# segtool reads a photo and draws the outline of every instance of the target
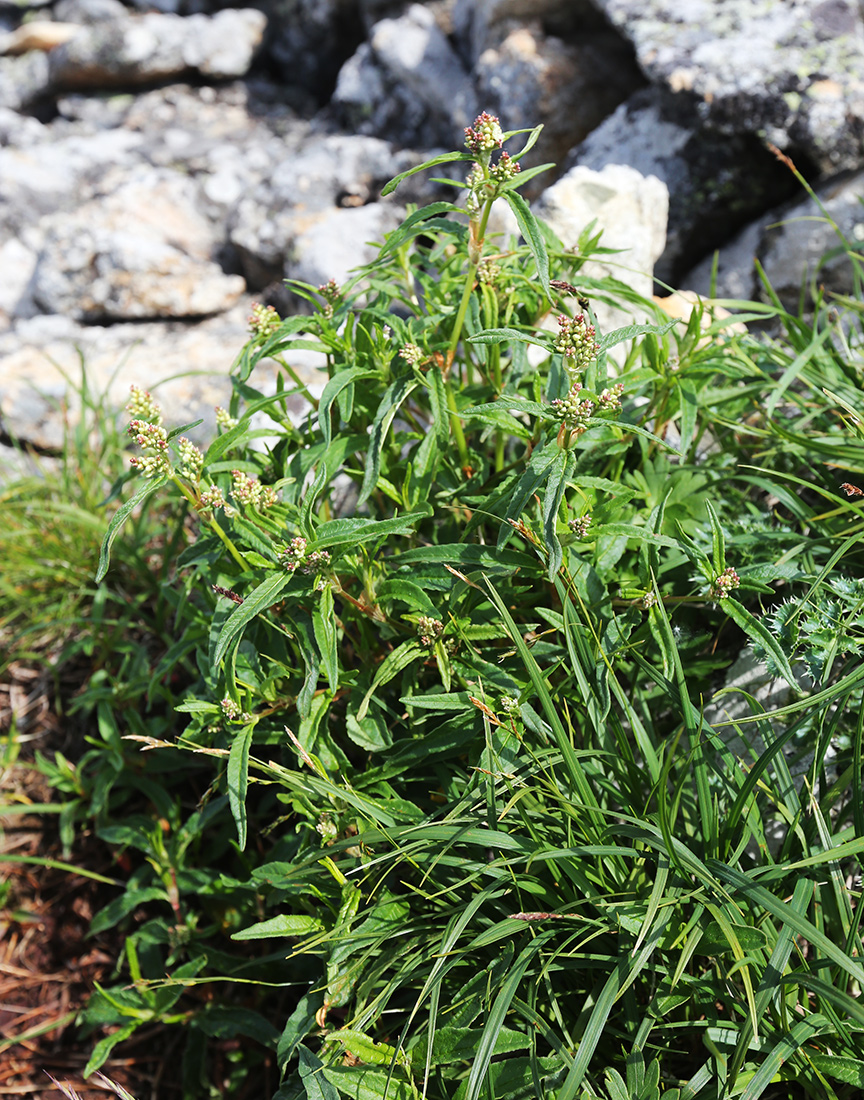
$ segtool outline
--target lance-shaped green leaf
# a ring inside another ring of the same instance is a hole
[[[551,291],[549,283],[549,262],[544,238],[538,222],[525,199],[515,191],[505,191],[503,196],[510,206],[517,220],[521,234],[531,250],[536,264],[541,285],[548,299],[551,300]]]
[[[378,377],[377,372],[357,367],[350,367],[337,373],[333,378],[329,380],[321,395],[318,412],[319,422],[323,440],[329,446],[332,434],[331,415],[331,408],[337,397],[349,386],[358,381]]]
[[[248,776],[249,756],[254,724],[250,723],[242,728],[235,736],[230,749],[226,775],[229,804],[238,834],[238,845],[241,851],[245,849],[247,832],[246,796],[248,787]]]
[[[416,211],[405,219],[396,230],[387,235],[386,242],[379,253],[380,257],[395,249],[405,241],[426,231],[428,221],[443,213],[454,213],[464,215],[466,211],[452,203],[444,201],[439,201],[428,205]]]
[[[274,572],[267,577],[226,619],[217,640],[213,654],[213,668],[218,666],[230,645],[256,616],[276,602],[281,593],[291,581],[291,573]]]
[[[99,563],[95,579],[97,583],[104,578],[109,568],[111,547],[124,523],[135,509],[147,498],[157,491],[168,481],[167,476],[147,481],[141,485],[132,498],[119,508],[112,518],[107,529],[101,545]]]
[[[370,434],[364,477],[357,503],[358,507],[365,503],[377,486],[380,469],[381,453],[388,430],[401,404],[419,384],[413,377],[407,376],[395,381],[386,391],[377,410]]]
[[[466,152],[450,152],[433,158],[421,164],[405,171],[392,178],[384,187],[381,192],[382,198],[394,191],[404,179],[419,172],[441,164],[461,161],[466,162],[473,162],[474,157]]]
[[[410,640],[403,643],[388,654],[378,667],[372,682],[357,711],[357,717],[360,722],[365,717],[372,697],[378,687],[382,686],[394,678],[400,672],[420,656],[424,651],[423,647],[416,641]]]

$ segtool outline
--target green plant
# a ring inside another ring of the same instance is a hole
[[[600,242],[590,231],[568,252],[521,200],[516,159],[493,153],[508,136],[484,115],[466,133],[468,149],[428,163],[469,162],[464,206],[442,201],[413,211],[347,287],[293,285],[313,313],[282,320],[263,306],[252,314],[253,336],[233,367],[234,396],[216,438],[202,451],[165,426],[150,395],[133,394],[131,433],[145,453],[135,461],[146,480],[110,523],[98,575],[108,574],[112,544],[133,508],[169,489],[196,517],[197,536],[177,559],[177,636],[152,673],[155,681],[185,659],[195,677],[177,710],[189,717],[175,748],[218,760],[218,772],[195,812],[102,827],[102,838],[140,854],[126,897],[95,918],[101,928],[152,900],[164,908],[126,941],[131,986],[100,991],[87,1013],[90,1025],[123,1024],[98,1044],[89,1069],[145,1020],[184,1024],[197,1058],[214,1009],[184,995],[216,979],[249,983],[254,1000],[222,1021],[275,1046],[283,1100],[298,1098],[664,1098],[845,1096],[864,1086],[857,862],[864,840],[860,810],[862,673],[853,662],[859,625],[860,533],[847,503],[828,520],[781,483],[801,484],[805,447],[837,448],[847,429],[814,409],[824,441],[805,424],[776,471],[748,469],[791,435],[780,395],[801,394],[802,365],[778,366],[789,349],[739,332],[697,305],[687,325],[657,321],[596,334],[591,301],[634,299],[623,285],[582,270]],[[748,639],[790,685],[789,702],[769,715],[755,697],[735,723],[745,748],[738,756],[703,711]],[[214,836],[246,866],[229,876],[191,869],[191,852]],[[295,348],[320,351],[327,382],[317,401],[290,363]],[[508,201],[526,242],[485,240],[492,203]],[[805,735],[814,749],[804,779],[794,780],[784,750]],[[284,367],[275,395],[254,388],[255,366],[270,358]],[[268,981],[296,991],[286,1023],[266,998]],[[820,682],[810,691],[795,675],[804,635]],[[164,756],[175,750],[157,733],[141,729],[132,736]],[[841,556],[852,576],[832,604],[828,589]],[[293,424],[286,399],[298,392],[310,401],[305,422]],[[630,348],[614,375],[607,354],[618,343]],[[204,1074],[189,1071],[186,1089],[193,1096]],[[776,303],[750,314],[784,316]]]

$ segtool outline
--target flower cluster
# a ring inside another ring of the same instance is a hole
[[[656,604],[657,598],[653,591],[649,591],[644,594],[640,601],[640,605],[643,610],[648,610]]]
[[[431,648],[440,639],[444,629],[444,625],[442,621],[428,616],[420,616],[417,622],[417,631],[419,639],[422,645]]]
[[[303,565],[303,572],[307,574],[319,574],[329,567],[331,560],[331,556],[329,552],[325,550],[311,552]]]
[[[491,153],[494,149],[502,147],[504,136],[498,118],[484,111],[475,120],[473,126],[465,128],[465,144],[468,151],[477,156]]]
[[[600,349],[596,339],[596,332],[594,326],[588,324],[583,314],[578,314],[571,319],[563,315],[558,317],[559,332],[555,344],[556,349],[568,360],[568,369],[572,372],[583,371],[595,360]]]
[[[518,699],[512,696],[503,695],[499,701],[499,710],[509,718],[518,717],[520,712]]]
[[[424,354],[422,350],[418,345],[411,343],[407,343],[400,349],[399,354],[401,358],[411,365],[416,366],[420,364],[424,358]]]
[[[130,458],[131,465],[137,469],[147,478],[170,476],[171,468],[168,456],[167,432],[160,425],[133,418],[128,427],[128,432],[147,453],[143,456]]]
[[[500,185],[514,178],[521,170],[521,165],[512,159],[509,153],[503,151],[495,165],[490,165],[489,172],[490,178]]]
[[[126,410],[132,418],[158,425],[162,424],[162,415],[161,410],[154,400],[149,392],[143,390],[133,383],[130,387],[131,397],[126,406]]]
[[[715,578],[711,588],[711,596],[721,600],[727,598],[732,589],[737,589],[740,585],[740,578],[735,569],[731,567],[727,567],[720,575]]]
[[[256,302],[253,302],[247,319],[247,323],[250,331],[253,335],[267,337],[272,335],[277,329],[282,320],[274,307]]]
[[[568,523],[569,528],[577,538],[582,539],[586,537],[592,521],[591,513],[586,513],[577,518],[571,519]]]
[[[212,485],[200,494],[199,500],[201,508],[208,509],[214,509],[218,508],[223,509],[229,514],[233,513],[233,509],[229,509],[222,491],[218,486]]]
[[[215,412],[216,422],[218,426],[227,431],[236,426],[238,422],[236,418],[231,417],[227,410],[220,406],[215,406]]]
[[[233,700],[228,695],[220,701],[220,706],[224,718],[229,721],[237,721],[248,722],[252,716],[246,712],[242,711],[241,707]]]
[[[554,412],[565,428],[572,432],[580,434],[587,429],[589,420],[594,413],[596,406],[594,401],[588,398],[579,399],[579,394],[582,388],[581,384],[577,382],[571,388],[566,398],[554,400],[551,404]]]
[[[276,503],[277,497],[275,490],[271,487],[263,485],[260,481],[250,477],[244,471],[234,470],[232,474],[232,496],[239,503],[261,509],[265,509]]]
[[[305,557],[307,542],[305,538],[298,536],[291,540],[287,548],[279,553],[278,557],[282,568],[289,572],[295,572]]]
[[[624,389],[623,383],[618,382],[613,387],[604,389],[599,396],[597,403],[600,410],[608,412],[616,412],[621,410],[621,395]]]
[[[325,304],[323,310],[324,315],[330,319],[333,315],[335,306],[342,294],[341,288],[335,280],[331,278],[326,284],[323,284],[318,287],[318,292],[324,300]]]
[[[185,437],[180,437],[177,446],[177,452],[179,460],[178,472],[184,477],[191,481],[197,481],[200,477],[204,461],[204,456],[201,450]]]

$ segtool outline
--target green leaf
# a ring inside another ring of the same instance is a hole
[[[712,921],[707,925],[699,942],[695,949],[695,954],[713,956],[733,951],[733,947],[719,923]],[[767,937],[761,929],[736,923],[729,926],[738,942],[746,952],[759,951],[765,949],[767,942]]]
[[[431,1066],[463,1061],[471,1062],[477,1050],[484,1030],[465,1027],[451,1027],[446,1026],[436,1029],[430,1061]],[[529,1036],[524,1033],[503,1026],[496,1034],[492,1056],[528,1049],[531,1043]],[[411,1052],[412,1062],[415,1067],[426,1062],[428,1050],[428,1042],[425,1035]]]
[[[392,178],[384,187],[381,192],[382,198],[394,191],[403,180],[416,173],[436,166],[440,164],[463,161],[473,163],[474,157],[468,153],[458,152],[450,152],[435,157],[419,165],[405,171]]]
[[[619,343],[644,335],[662,336],[676,325],[680,323],[680,319],[675,319],[663,324],[632,324],[615,330],[600,337],[599,341],[601,354]]]
[[[320,1059],[301,1044],[299,1048],[299,1073],[306,1091],[307,1100],[339,1100],[339,1094],[324,1074],[324,1067]]]
[[[102,541],[98,567],[95,579],[97,584],[106,576],[110,563],[110,554],[112,545],[124,523],[135,509],[147,498],[163,487],[169,479],[163,477],[150,480],[146,480],[132,497],[116,511],[109,524]]]
[[[419,384],[412,376],[406,376],[393,382],[383,396],[372,424],[363,481],[357,503],[357,507],[361,507],[377,487],[380,470],[381,454],[386,436],[392,422],[402,403]]]
[[[859,1089],[864,1090],[864,1061],[844,1057],[808,1052],[806,1057],[818,1071],[828,1077],[846,1084],[855,1086]]]
[[[388,519],[380,520],[358,517],[331,520],[318,525],[310,549],[321,549],[344,545],[356,545],[381,539],[392,534],[411,535],[416,526],[429,515],[429,511],[414,511]]]
[[[337,630],[335,617],[333,589],[328,583],[322,590],[320,599],[313,610],[312,618],[316,642],[321,655],[322,664],[331,692],[336,692],[339,685],[339,667],[337,651]]]
[[[298,936],[306,936],[325,931],[325,926],[321,920],[310,916],[286,914],[281,914],[232,934],[232,940],[257,940]]]
[[[342,1096],[355,1100],[417,1100],[417,1094],[412,1089],[409,1083],[382,1071],[362,1066],[351,1067],[335,1065],[330,1065],[324,1071],[329,1082],[337,1087]]]
[[[382,686],[394,678],[400,672],[424,653],[424,649],[418,641],[409,640],[401,644],[389,653],[377,668],[372,682],[357,711],[357,720],[362,721],[367,712],[371,699],[378,687]]]
[[[308,991],[300,1000],[286,1023],[277,1045],[277,1065],[282,1073],[304,1039],[317,1025],[316,1015],[324,1004],[324,993],[322,989]]]
[[[340,371],[329,380],[321,395],[318,411],[318,419],[324,444],[329,446],[332,436],[331,409],[334,402],[340,393],[355,382],[379,377],[378,372],[358,367],[351,367]]]
[[[84,1069],[84,1077],[86,1078],[97,1072],[107,1060],[115,1046],[129,1038],[144,1021],[135,1020],[126,1024],[113,1033],[100,1040],[94,1047],[93,1052]]]
[[[559,450],[558,455],[550,468],[545,488],[542,507],[542,514],[544,542],[549,554],[547,572],[548,579],[553,581],[561,566],[563,558],[563,552],[557,533],[557,520],[567,481],[575,466],[575,452]]]
[[[417,210],[404,219],[397,228],[387,235],[386,242],[380,250],[379,256],[383,256],[396,248],[405,241],[424,232],[427,228],[424,223],[442,213],[455,213],[463,216],[466,211],[452,203],[444,201],[437,201]]]
[[[552,297],[549,282],[549,262],[544,238],[536,218],[525,199],[515,191],[504,191],[503,196],[510,206],[515,216],[523,238],[531,250],[534,257],[541,285],[547,297],[551,302]]]
[[[230,809],[235,822],[238,834],[238,844],[241,851],[245,849],[247,832],[246,796],[248,787],[248,774],[249,756],[254,724],[249,724],[240,729],[235,736],[230,749],[227,767],[227,784]]]
[[[750,639],[756,641],[770,654],[783,678],[793,688],[797,686],[797,680],[786,655],[769,629],[732,596],[722,600],[722,608]]]
[[[467,338],[469,343],[498,345],[512,341],[539,346],[551,354],[553,348],[552,335],[544,339],[523,331],[507,327],[495,328],[485,329]]]
[[[278,601],[278,597],[291,581],[292,574],[283,572],[274,572],[263,581],[228,617],[223,625],[214,649],[213,662],[214,668],[218,667],[230,645],[245,629],[252,620],[264,610]]]

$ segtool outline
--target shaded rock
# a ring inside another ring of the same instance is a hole
[[[0,329],[7,327],[13,317],[24,317],[31,316],[38,311],[32,296],[32,282],[37,260],[37,253],[20,240],[13,238],[0,245],[0,270],[4,273],[0,283]]]
[[[126,18],[129,14],[128,10],[121,0],[60,0],[54,5],[53,12],[56,19],[79,24],[90,24]]]
[[[853,290],[853,268],[839,238],[816,202],[809,197],[793,205],[776,209],[754,223],[727,246],[719,250],[716,296],[751,299],[763,297],[762,285],[756,274],[754,259],[759,259],[773,288],[787,309],[795,313],[803,284],[823,285],[829,294],[849,295]],[[864,171],[823,184],[817,191],[820,201],[853,250],[860,252],[864,238]],[[696,267],[687,278],[688,285],[698,292],[706,294],[711,280],[712,256]]]
[[[726,0],[722,3],[706,0],[596,0],[617,28],[634,44],[639,63],[653,81],[692,95],[698,102],[701,115],[725,133],[753,133],[783,148],[801,149],[826,174],[864,164],[864,13],[854,0]]]
[[[200,14],[184,18],[176,15],[152,13],[85,27],[74,39],[49,54],[50,79],[53,85],[64,89],[144,84],[196,72],[209,78],[232,78],[246,73],[262,38],[267,19],[262,13],[251,9],[225,9],[210,17]]]
[[[593,36],[583,44],[570,46],[557,37],[543,35],[538,23],[512,30],[498,47],[490,47],[481,54],[475,69],[479,99],[484,108],[499,116],[504,130],[531,128],[543,121],[542,149],[535,148],[522,162],[524,167],[547,161],[561,163],[571,148],[585,138],[622,100],[644,82],[629,51],[616,35]]]
[[[794,193],[798,185],[789,171],[751,134],[725,135],[703,125],[690,98],[652,87],[636,93],[603,122],[572,152],[567,165],[579,164],[598,171],[610,164],[624,164],[662,180],[670,190],[669,217],[666,247],[655,268],[656,277],[672,285],[707,250],[723,242],[756,215]]]
[[[365,35],[356,0],[275,0],[265,8],[272,24],[268,41],[268,54],[273,59],[286,83],[299,86],[310,91],[322,102],[329,98],[341,67],[356,50]]]
[[[467,65],[473,67],[485,49],[498,47],[508,33],[525,23],[540,23],[545,33],[576,41],[577,37],[607,29],[608,25],[591,0],[455,0],[452,17],[454,37],[465,45]]]
[[[48,55],[42,51],[32,51],[19,57],[0,57],[0,108],[10,108],[18,110],[37,100],[48,92],[50,83]]]
[[[423,147],[440,143],[450,147],[461,139],[461,130],[476,117],[478,102],[468,73],[430,10],[413,3],[400,18],[382,20],[373,27],[369,39],[340,71],[333,97],[333,103],[343,120],[351,127],[364,134],[374,134],[407,145],[418,144]]]

